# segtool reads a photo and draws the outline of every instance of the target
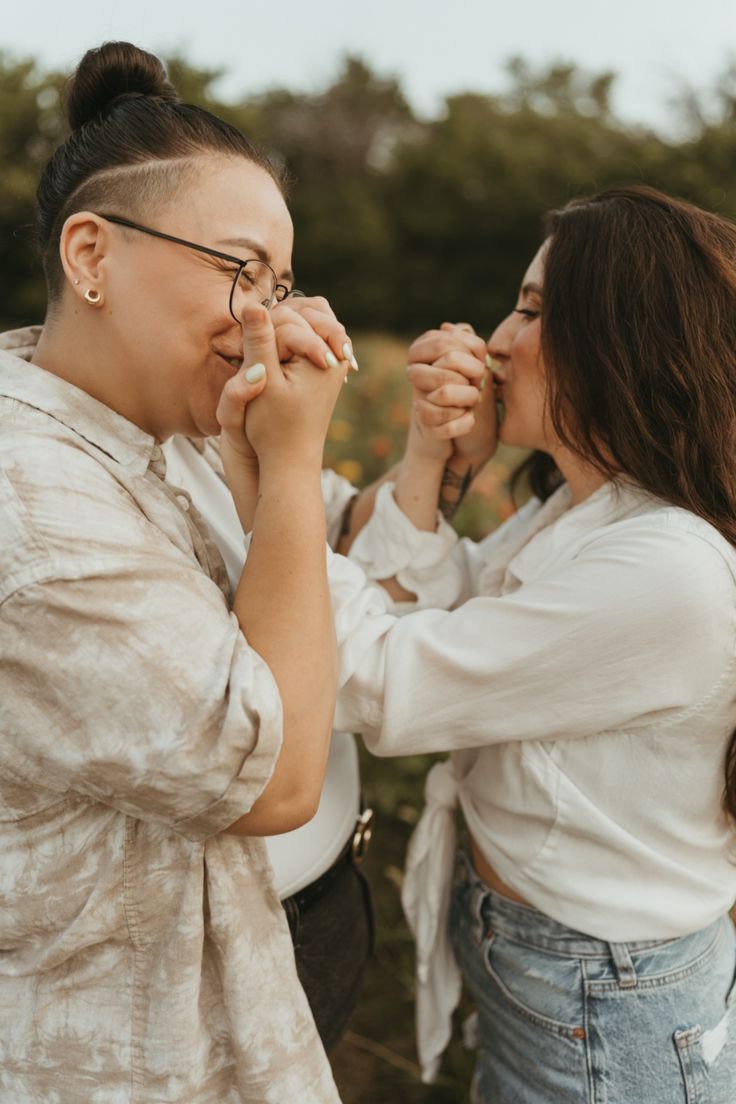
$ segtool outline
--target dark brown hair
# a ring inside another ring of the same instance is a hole
[[[168,200],[191,178],[199,155],[212,153],[245,158],[266,170],[283,191],[284,181],[270,162],[239,130],[202,108],[181,103],[160,59],[127,42],[111,42],[87,51],[70,81],[67,96],[67,112],[72,133],[55,152],[41,175],[37,192],[37,238],[44,265],[51,304],[58,299],[64,283],[59,254],[60,233],[66,219],[76,211],[101,207],[112,213],[135,218]]]
[[[644,186],[611,188],[589,199],[576,201],[548,216],[540,343],[547,373],[547,399],[551,422],[560,441],[611,479],[627,474],[648,491],[709,521],[730,543],[736,545],[736,224]],[[532,489],[544,499],[562,479],[550,457],[535,453],[526,464],[526,474]],[[736,731],[726,754],[724,806],[736,819]]]

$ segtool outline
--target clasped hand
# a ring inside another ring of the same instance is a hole
[[[487,346],[468,324],[443,323],[440,329],[429,330],[415,340],[409,350],[407,373],[413,387],[414,415],[409,435],[408,450],[416,458],[432,463],[463,460],[475,474],[497,450],[497,424],[493,380],[489,367]]]
[[[270,312],[261,307],[247,308],[243,316],[243,367],[224,386],[217,409],[217,418],[221,428],[221,453],[226,467],[257,468],[272,459],[298,466],[303,462],[321,462],[324,443],[330,418],[342,383],[350,369],[357,367],[347,333],[324,299],[301,297],[278,305]]]

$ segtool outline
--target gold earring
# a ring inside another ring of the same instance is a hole
[[[101,292],[97,289],[87,289],[84,294],[85,300],[91,305],[96,305],[100,304],[102,297]]]

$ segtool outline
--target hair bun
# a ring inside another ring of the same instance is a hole
[[[127,42],[110,42],[86,52],[70,82],[67,101],[67,113],[71,128],[76,129],[100,115],[118,98],[125,95],[153,96],[174,102],[178,102],[178,96],[161,61],[155,56]]]

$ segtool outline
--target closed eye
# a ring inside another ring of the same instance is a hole
[[[540,317],[541,311],[527,308],[513,308],[513,313],[517,313],[530,320]]]

